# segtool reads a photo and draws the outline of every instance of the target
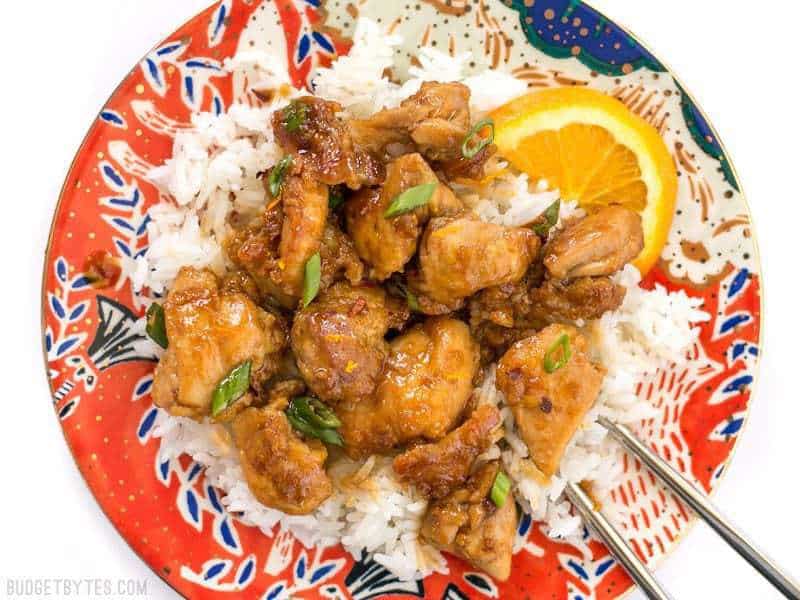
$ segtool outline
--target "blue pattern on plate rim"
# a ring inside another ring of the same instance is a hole
[[[80,389],[93,392],[99,372],[129,361],[152,361],[157,358],[134,325],[142,308],[142,299],[130,293],[131,307],[106,296],[84,294],[92,290],[87,277],[58,255],[52,262],[58,288],[46,291],[45,307],[57,327],[45,327],[44,342],[48,365],[63,360],[73,374],[52,394],[58,417],[66,420],[80,407]],[[572,55],[571,46],[579,43],[582,51],[578,57],[584,64],[608,74],[623,73],[627,68],[663,71],[663,66],[624,31],[591,8],[574,0],[540,0],[529,7],[521,0],[512,1],[533,44],[551,56],[561,58]],[[180,576],[207,589],[236,594],[246,589],[253,581],[261,560],[254,554],[243,556],[235,518],[226,512],[215,489],[203,483],[202,469],[194,461],[184,468],[178,460],[155,459],[154,476],[166,486],[177,481],[176,505],[184,521],[202,535],[211,534],[224,555],[207,559],[197,572],[183,565]],[[324,598],[366,600],[388,594],[410,597],[425,597],[424,582],[400,582],[382,566],[367,558],[355,562],[345,578],[345,589],[329,581],[345,567],[344,559],[324,559],[325,549],[307,550],[280,533],[261,566],[280,576],[262,597],[274,600],[291,597],[292,593],[317,589]],[[140,65],[147,82],[157,94],[165,95],[169,84],[166,66],[177,71],[183,102],[190,110],[198,110],[209,95],[212,109],[219,114],[225,107],[214,79],[223,75],[221,62],[209,57],[185,57],[188,39],[162,45],[147,55]],[[147,222],[143,191],[107,160],[97,163],[103,181],[111,193],[100,200],[101,219],[114,231],[114,250],[121,259],[133,259],[147,252]],[[569,582],[568,596],[575,600],[589,600],[605,575],[616,566],[612,558],[585,561],[565,553],[558,558],[575,582]],[[712,130],[694,103],[684,95],[684,118],[704,151],[728,165]],[[299,66],[313,53],[333,56],[332,38],[304,22],[293,60]],[[223,40],[234,1],[223,0],[212,13],[207,27],[208,45],[213,48]],[[723,287],[728,292],[720,301],[721,315],[746,289],[752,276],[744,269],[731,273]],[[480,573],[464,573],[462,585],[486,597],[498,597],[497,587],[490,578]],[[159,409],[146,404],[135,433],[141,444],[151,443]],[[715,339],[732,334],[736,327],[755,318],[750,312],[739,310],[716,322]],[[729,365],[739,361],[751,365],[759,353],[755,344],[734,339],[728,353]],[[709,438],[727,441],[739,434],[745,415],[743,411],[716,425]],[[753,382],[748,371],[732,377],[720,386],[722,396],[739,393]],[[70,333],[70,325],[87,316],[94,309],[98,324],[89,347],[87,333]],[[535,554],[537,549],[527,541],[532,528],[531,518],[523,514],[518,527],[517,546]],[[99,119],[110,127],[128,130],[128,118],[108,107],[101,112]],[[136,403],[148,397],[152,384],[152,373],[135,382],[130,399]],[[454,582],[449,584],[442,598],[460,600],[470,596]],[[528,28],[525,17],[550,25]],[[317,9],[319,0],[292,0]],[[713,476],[718,479],[725,467],[721,464]],[[619,45],[619,51],[609,52],[613,45]],[[203,525],[209,515],[211,527]]]

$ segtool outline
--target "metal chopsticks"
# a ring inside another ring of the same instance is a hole
[[[800,588],[765,555],[751,545],[739,531],[725,520],[709,499],[662,459],[652,452],[626,426],[615,423],[601,416],[598,421],[615,439],[636,456],[701,518],[715,530],[722,538],[786,597],[793,600],[800,600]],[[581,516],[600,537],[646,595],[653,600],[662,600],[670,598],[649,571],[605,517],[596,510],[594,503],[578,485],[569,484],[566,489],[567,496]]]
[[[634,581],[650,600],[670,600],[670,596],[663,589],[649,570],[604,515],[597,510],[595,504],[583,490],[576,483],[568,483],[565,490],[567,496],[585,522],[597,533],[614,556],[623,566]]]

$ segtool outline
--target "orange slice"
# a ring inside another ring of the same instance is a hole
[[[563,199],[576,201],[585,209],[611,204],[619,204],[641,213],[646,247],[633,263],[644,274],[655,264],[666,241],[673,218],[678,186],[677,173],[673,159],[663,140],[656,129],[617,100],[597,91],[585,88],[553,88],[523,96],[496,110],[492,115],[495,122],[495,141],[502,155],[518,169],[528,174],[533,182],[544,179],[554,188],[559,188]]]

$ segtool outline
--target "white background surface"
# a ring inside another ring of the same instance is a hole
[[[0,241],[7,266],[2,272],[2,392],[0,396],[0,456],[4,481],[0,486],[0,598],[7,592],[3,578],[22,576],[148,578],[151,598],[168,598],[173,593],[138,559],[106,521],[75,468],[49,404],[40,347],[39,300],[42,260],[49,224],[63,178],[86,130],[112,90],[146,50],[207,4],[206,0],[52,0],[48,2],[3,2],[3,10],[0,154],[5,225]],[[735,460],[716,497],[718,504],[780,562],[800,577],[800,528],[797,517],[800,399],[797,393],[800,296],[798,290],[800,222],[797,45],[800,5],[794,2],[746,3],[715,0],[594,0],[597,7],[632,30],[675,70],[711,117],[738,168],[754,214],[766,284],[766,331],[761,372],[750,418]],[[720,598],[765,599],[779,597],[704,526],[699,524],[657,574],[677,598]]]

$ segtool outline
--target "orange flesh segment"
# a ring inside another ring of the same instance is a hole
[[[493,114],[496,131],[495,141],[502,155],[516,168],[528,174],[533,183],[544,178],[552,189],[559,189],[563,199],[576,201],[586,210],[610,204],[619,204],[642,214],[646,247],[634,263],[643,274],[655,264],[666,241],[672,221],[677,193],[677,174],[673,158],[657,130],[617,100],[598,91],[584,88],[553,88],[523,96],[496,110]]]

